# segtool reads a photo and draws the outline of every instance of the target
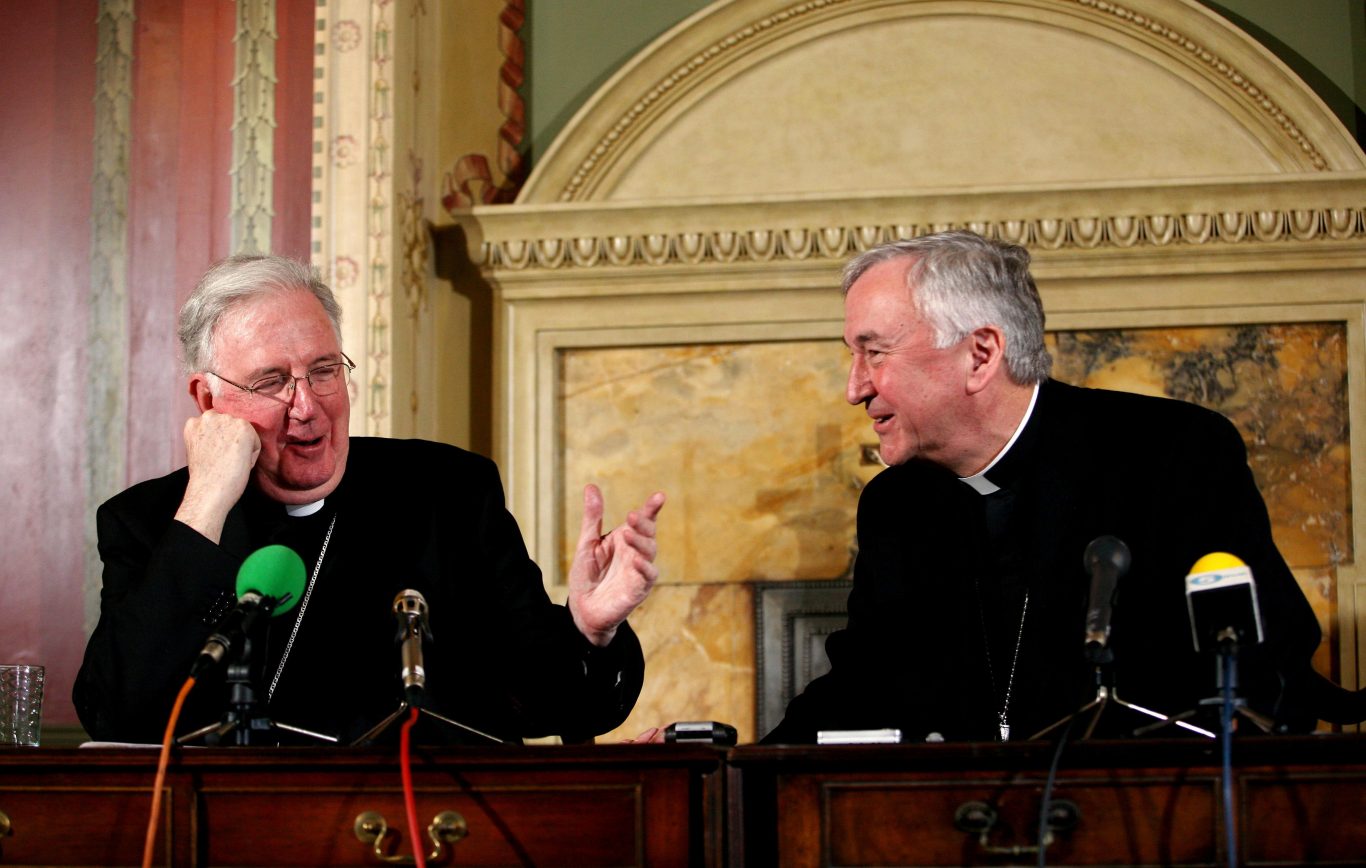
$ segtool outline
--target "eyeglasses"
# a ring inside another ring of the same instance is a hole
[[[299,380],[307,380],[311,391],[316,397],[325,397],[333,394],[348,381],[348,376],[356,365],[342,352],[342,361],[320,366],[309,371],[304,376],[296,377],[285,373],[276,374],[256,380],[250,385],[239,384],[211,371],[207,372],[221,380],[251,395],[283,400],[292,398]]]

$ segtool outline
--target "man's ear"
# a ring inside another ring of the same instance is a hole
[[[213,408],[214,398],[205,374],[196,372],[189,380],[188,389],[190,395],[198,407],[201,413]]]
[[[973,394],[982,391],[997,376],[1001,374],[1005,361],[1004,357],[1006,340],[1003,330],[993,324],[977,328],[967,337],[970,365],[967,386],[968,393]]]

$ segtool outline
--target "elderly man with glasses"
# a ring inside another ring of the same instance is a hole
[[[298,605],[268,623],[247,661],[262,719],[353,741],[389,716],[401,697],[392,600],[404,589],[419,590],[431,608],[426,707],[438,715],[504,740],[556,734],[575,739],[604,732],[622,722],[639,692],[644,667],[639,643],[625,620],[655,582],[655,524],[664,496],[656,493],[611,534],[601,536],[602,498],[593,485],[585,490],[583,522],[565,606],[552,605],[504,502],[497,469],[490,461],[454,447],[425,441],[350,437],[348,377],[354,363],[341,351],[340,308],[311,267],[274,256],[238,256],[210,268],[181,311],[179,334],[191,396],[201,412],[185,424],[187,468],[134,486],[101,506],[97,515],[100,553],[105,565],[100,619],[88,646],[73,696],[83,725],[96,740],[159,741],[176,695],[216,623],[234,603],[237,571],[251,551],[281,543],[300,553],[307,581]],[[221,668],[204,673],[185,705],[177,732],[194,731],[225,717],[231,688]],[[432,724],[422,738],[459,741],[466,729]]]

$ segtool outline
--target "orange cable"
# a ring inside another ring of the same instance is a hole
[[[177,697],[167,724],[161,748],[154,786],[151,814],[148,825],[142,864],[144,868],[151,868],[163,786],[173,740],[175,726],[186,698],[197,680],[192,676],[186,680]]]

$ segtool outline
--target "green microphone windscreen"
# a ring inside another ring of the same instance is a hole
[[[276,599],[277,604],[271,615],[278,616],[289,611],[298,603],[305,586],[306,567],[298,554],[287,546],[275,544],[263,547],[254,552],[245,559],[237,573],[236,590],[239,600],[246,592],[253,592]]]

